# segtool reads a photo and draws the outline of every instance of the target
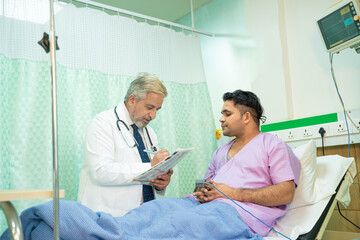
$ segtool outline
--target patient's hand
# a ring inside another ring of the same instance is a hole
[[[213,187],[209,185],[208,186],[206,183],[205,188],[201,188],[194,192],[193,195],[197,197],[197,198],[200,203],[204,203],[209,202],[215,199],[220,198],[226,198],[225,196],[218,191]],[[215,182],[211,180],[209,183],[217,188],[222,192],[226,194],[227,196],[231,197],[233,189],[227,185],[222,183],[215,183]]]
[[[206,187],[200,188],[201,187],[196,187],[198,188],[195,188],[193,195],[194,196],[195,196],[200,203],[204,203],[205,202],[204,199],[207,195],[206,194],[207,190]]]
[[[173,169],[168,169],[170,170],[166,173],[158,176],[157,179],[150,180],[150,183],[155,186],[156,190],[158,190],[159,191],[164,189],[169,184],[171,179],[171,175],[173,174]]]

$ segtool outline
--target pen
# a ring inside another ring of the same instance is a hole
[[[150,154],[155,154],[157,152],[150,151],[152,150],[144,149],[143,151]]]

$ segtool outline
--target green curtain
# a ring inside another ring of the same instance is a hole
[[[16,59],[10,59],[0,54],[0,189],[52,189],[52,135],[50,63]],[[93,116],[118,104],[123,98],[128,86],[135,76],[124,76],[104,74],[96,71],[66,68],[57,64],[57,90],[58,146],[59,172],[60,188],[65,190],[65,200],[77,200],[77,195],[80,169],[83,155],[82,139],[86,129]],[[177,148],[195,147],[194,151],[175,167],[172,180],[167,190],[166,197],[180,197],[193,191],[195,180],[203,177],[211,159],[212,153],[216,149],[215,128],[210,99],[206,83],[190,84],[182,84],[171,82],[165,82],[169,95],[165,100],[162,108],[151,125],[157,133],[160,147],[165,148],[172,152]],[[13,202],[19,213],[29,207],[49,200],[48,198],[38,200],[22,200]],[[6,229],[6,221],[4,215],[0,210],[0,234]]]

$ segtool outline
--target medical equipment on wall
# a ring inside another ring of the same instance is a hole
[[[350,47],[355,49],[357,53],[360,53],[360,0],[344,0],[339,2],[328,10],[325,14],[321,16],[317,22],[320,31],[326,48],[329,53],[337,53],[345,49]]]
[[[123,137],[125,141],[130,148],[137,147],[138,145],[138,144],[134,137],[131,133],[129,128],[125,122],[119,118],[119,117],[116,111],[116,107],[115,106],[114,110],[117,120],[116,124],[118,129]],[[145,127],[146,132],[151,146],[151,150],[154,152],[158,151],[157,150],[156,146],[154,146],[152,142],[147,128]],[[127,131],[122,131],[125,130]]]

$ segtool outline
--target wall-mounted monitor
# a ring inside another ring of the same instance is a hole
[[[360,8],[360,4],[359,0],[344,0],[339,2],[328,10],[317,22],[320,31],[325,45],[328,52],[333,53],[337,53],[347,48],[351,47],[355,49],[360,54]]]

